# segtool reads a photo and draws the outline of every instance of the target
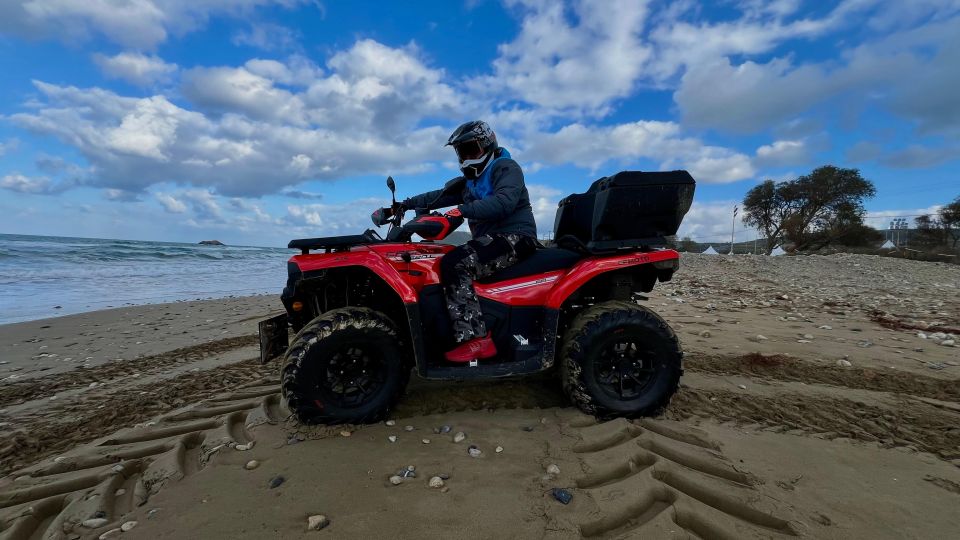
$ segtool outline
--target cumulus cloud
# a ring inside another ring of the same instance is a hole
[[[739,201],[724,201],[702,202],[695,200],[683,221],[677,234],[677,238],[690,237],[696,241],[717,244],[730,241],[731,225],[734,205],[740,205]],[[735,229],[735,241],[739,242],[755,238],[757,236],[755,231],[745,227],[744,223],[737,221]]]
[[[93,56],[94,61],[108,78],[121,79],[138,86],[149,86],[159,82],[165,82],[177,69],[177,65],[167,63],[157,56],[134,52],[123,52],[113,56],[108,56],[98,53]]]
[[[806,164],[810,159],[810,153],[805,140],[778,140],[769,145],[764,145],[758,148],[754,160],[754,164],[758,167],[783,167]]]
[[[552,231],[554,225],[559,199],[566,195],[559,190],[546,186],[538,184],[527,184],[528,193],[539,233],[544,234]]]
[[[514,40],[499,47],[499,57],[493,62],[494,74],[489,78],[480,78],[479,85],[504,85],[511,90],[511,94],[533,105],[553,109],[593,112],[604,112],[611,100],[627,96],[633,90],[652,49],[642,41],[642,34],[648,13],[647,2],[628,0],[580,0],[573,2],[569,9],[562,2],[545,2],[537,0],[511,0],[506,4],[523,12],[520,33]]]
[[[60,193],[69,187],[64,183],[57,183],[47,177],[42,176],[38,177],[30,177],[17,173],[14,173],[3,176],[0,180],[0,188],[27,194],[52,195]]]
[[[289,7],[306,4],[309,0],[142,0],[122,2],[111,0],[20,0],[0,3],[0,32],[19,35],[30,38],[51,37],[73,42],[89,40],[95,36],[102,36],[112,42],[131,48],[150,49],[165,41],[172,34],[183,34],[203,26],[212,15],[236,16],[250,13],[259,7],[274,5]]]
[[[951,89],[960,83],[960,76],[953,67],[960,61],[960,17],[955,15],[944,20],[883,35],[840,51],[839,58],[818,62],[797,63],[791,56],[778,56],[765,61],[733,59],[732,54],[724,56],[715,49],[705,50],[703,58],[686,65],[674,98],[686,123],[694,126],[741,132],[761,131],[792,120],[818,105],[841,96],[854,96],[863,105],[874,103],[916,124],[922,133],[956,132],[960,123],[960,98]],[[754,51],[744,47],[731,53],[747,54]],[[784,36],[777,36],[772,44],[783,42]]]
[[[168,193],[157,192],[154,195],[157,200],[164,208],[168,213],[180,214],[186,212],[187,208],[186,204]]]
[[[750,178],[754,173],[750,158],[745,155],[725,148],[707,145],[695,138],[683,136],[679,125],[673,122],[642,121],[611,126],[593,127],[577,123],[568,125],[553,133],[540,133],[527,139],[528,146],[523,153],[524,158],[545,164],[556,165],[569,163],[594,170],[611,160],[632,161],[639,159],[649,159],[658,162],[662,168],[683,168],[688,170],[700,181],[707,183],[724,183]]]

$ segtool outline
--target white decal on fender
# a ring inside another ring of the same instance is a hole
[[[489,289],[488,293],[498,293],[507,292],[538,285],[553,282],[560,278],[558,276],[552,276],[550,277],[540,278],[536,280],[500,287]]]

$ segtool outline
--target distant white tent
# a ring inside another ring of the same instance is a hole
[[[889,240],[887,240],[881,247],[881,249],[894,249],[896,246]]]
[[[702,252],[702,254],[709,255],[718,255],[718,252],[710,245],[706,250]]]
[[[771,253],[771,256],[781,256],[786,254],[786,253],[782,248],[781,246],[777,246]]]

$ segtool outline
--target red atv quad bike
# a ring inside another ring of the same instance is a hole
[[[262,362],[283,354],[282,394],[291,411],[305,423],[366,423],[384,418],[405,390],[413,367],[425,379],[466,379],[511,377],[541,372],[559,364],[566,395],[584,412],[601,417],[651,415],[663,409],[677,389],[682,371],[682,353],[675,333],[659,315],[639,304],[658,281],[669,281],[679,266],[679,253],[665,247],[667,236],[675,234],[692,201],[696,183],[686,171],[665,172],[623,172],[595,181],[586,193],[571,195],[560,202],[555,222],[556,247],[542,248],[518,263],[475,283],[484,319],[498,350],[497,357],[460,363],[446,362],[443,353],[455,346],[439,277],[439,259],[454,246],[437,243],[463,222],[418,208],[416,218],[402,225],[402,208],[392,219],[386,240],[370,229],[361,235],[292,240],[287,247],[302,250],[288,261],[288,281],[281,297],[286,313],[259,323]],[[463,189],[452,181],[443,191]],[[288,347],[288,328],[296,333]],[[392,177],[387,179],[389,189],[396,191]],[[412,242],[414,234],[425,240]]]

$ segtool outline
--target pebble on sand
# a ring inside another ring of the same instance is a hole
[[[411,425],[407,425],[404,429],[408,432],[411,432],[415,430],[415,427]]]
[[[352,434],[352,432],[345,430],[343,431],[341,431],[340,434],[343,437],[350,437]]]
[[[99,540],[106,540],[112,538],[118,537],[123,533],[122,529],[118,528],[114,528],[105,532],[98,537]]]
[[[388,439],[391,443],[395,443],[397,441],[398,437],[395,435],[390,435],[389,437],[388,435]]]
[[[392,475],[389,480],[391,484],[395,485],[399,485],[403,482],[403,478],[401,476],[397,475]]]
[[[283,484],[285,482],[285,478],[282,476],[278,475],[270,480],[269,484],[269,488],[272,489],[276,488]]]
[[[246,451],[252,449],[254,446],[254,441],[250,441],[250,442],[243,444],[238,444],[234,446],[234,449],[240,451]]]
[[[748,340],[755,342],[759,342],[769,340],[767,339],[770,339],[765,336],[758,334],[759,335],[749,337]]]
[[[852,363],[847,360],[843,359],[839,359],[836,364],[840,367],[851,367]]]
[[[955,346],[956,343],[954,339],[947,339],[940,342],[940,345],[943,346],[951,347]]]
[[[546,469],[547,473],[555,476],[560,474],[560,470],[559,467],[555,464],[550,464]]]
[[[393,420],[387,420],[385,423],[385,425],[389,426],[393,426],[397,423]]]
[[[433,476],[429,481],[429,487],[434,488],[442,488],[444,485],[444,480],[438,476]]]
[[[502,446],[497,446],[495,450],[496,453],[502,453],[504,449]]]
[[[709,338],[711,337],[711,333],[709,331],[705,330],[699,333],[699,336],[705,338]]]
[[[430,439],[426,438],[425,438],[423,439],[422,440],[422,444],[429,444],[431,443]]]
[[[258,460],[250,460],[245,464],[244,468],[248,470],[252,470],[258,467],[260,463],[259,462]]]
[[[91,518],[81,522],[81,525],[86,528],[95,529],[103,526],[107,524],[108,520],[105,518]]]
[[[739,383],[738,388],[745,390],[748,388],[744,385]]]
[[[466,438],[466,434],[465,433],[461,431],[456,433],[453,438],[453,442],[456,443],[462,442]]]
[[[124,533],[129,531],[138,525],[138,521],[127,521],[121,525],[121,529]]]
[[[331,523],[328,517],[324,515],[314,515],[308,517],[308,530],[320,530],[326,527]]]
[[[472,457],[476,458],[481,456],[482,455],[482,451],[480,449],[473,445],[471,445],[468,449],[468,454]]]

